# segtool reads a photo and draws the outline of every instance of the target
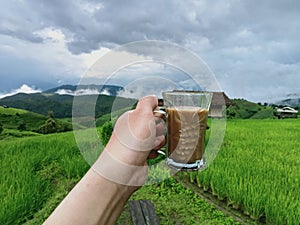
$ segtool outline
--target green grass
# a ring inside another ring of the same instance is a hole
[[[215,161],[206,171],[199,173],[189,174],[191,181],[195,183],[200,187],[210,191],[220,199],[226,201],[228,205],[241,210],[247,215],[256,220],[264,221],[268,224],[300,224],[300,153],[299,149],[300,131],[300,120],[294,119],[285,120],[227,120],[227,129],[224,143]]]
[[[26,127],[26,130],[32,131],[35,130],[44,123],[47,118],[48,117],[39,114],[24,110],[20,109],[10,108],[6,108],[0,107],[0,122],[3,126],[4,128],[11,129],[18,129],[18,126],[22,123],[24,123]]]
[[[225,138],[222,148],[213,163],[203,172],[187,174],[191,180],[201,188],[211,192],[227,204],[244,212],[255,220],[264,220],[268,224],[300,224],[300,174],[300,154],[299,150],[300,120],[296,119],[278,120],[253,120],[228,120]],[[0,218],[0,224],[41,224],[84,174],[89,168],[79,151],[72,132],[0,141],[0,193],[1,197]],[[131,199],[151,199],[162,224],[236,224],[233,220],[206,203],[189,190],[184,188],[171,178],[162,182],[151,185],[144,186],[133,195]],[[130,216],[126,209],[120,219],[118,224],[129,224]]]
[[[81,155],[71,132],[56,134],[44,135],[37,137],[31,137],[0,142],[0,158],[1,162],[0,191],[1,195],[0,220],[0,224],[6,225],[11,224],[17,225],[20,224],[34,225],[41,224],[49,215],[85,173],[89,167]],[[145,198],[153,200],[162,223],[160,224],[175,224],[175,220],[187,222],[182,224],[206,224],[201,217],[212,224],[223,224],[222,221],[229,221],[225,224],[235,224],[232,218],[227,217],[184,188],[171,178],[159,184],[150,185],[141,188],[132,198]],[[128,213],[125,209],[120,219],[118,224],[123,224],[130,223],[131,219]],[[175,218],[170,220],[170,216],[176,212],[180,206],[181,213]],[[187,204],[179,200],[184,197],[187,201]],[[198,220],[202,223],[193,223]]]
[[[16,138],[20,138],[32,136],[40,136],[41,134],[35,132],[27,131],[21,131],[13,129],[4,129],[0,136],[0,141],[13,139]]]
[[[269,108],[262,109],[260,110],[252,116],[251,115],[251,119],[258,119],[273,118],[274,116],[274,110],[268,107]]]
[[[160,222],[160,224],[164,225],[175,224],[188,224],[207,225],[211,224],[218,225],[229,225],[240,224],[232,218],[227,216],[222,212],[218,210],[213,206],[204,201],[204,200],[190,190],[185,188],[180,184],[173,179],[175,178],[170,178],[160,183],[143,187],[136,192],[131,198],[131,200],[145,199],[149,199],[154,204],[155,210]],[[128,219],[124,220],[123,216],[127,216],[126,211],[121,216],[119,220],[119,224],[127,224],[123,221],[128,221]]]
[[[71,133],[58,134],[52,135],[1,142],[0,147],[1,172],[0,193],[1,197],[0,220],[0,224],[22,224],[31,220],[36,222],[33,224],[40,224],[51,212],[63,198],[72,187],[83,175],[88,168],[87,164],[82,158]]]
[[[14,115],[18,113],[21,114],[28,113],[28,111],[27,110],[12,108],[5,108],[2,106],[0,106],[0,114],[10,115]]]

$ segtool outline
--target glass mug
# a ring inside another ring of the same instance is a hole
[[[167,165],[172,168],[187,171],[191,171],[202,170],[206,167],[204,155],[205,141],[205,135],[207,127],[207,122],[209,109],[212,97],[212,93],[208,92],[182,91],[171,91],[162,93],[163,96],[164,106],[154,112],[166,114],[167,130]]]

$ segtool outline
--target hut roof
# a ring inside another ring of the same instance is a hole
[[[213,106],[216,105],[223,105],[225,104],[227,106],[234,105],[234,102],[231,101],[227,95],[223,92],[212,92],[213,94],[211,105]]]
[[[285,107],[281,109],[277,109],[277,112],[279,112],[282,113],[280,112],[285,113],[296,113],[294,114],[298,113],[298,110],[296,110],[290,107]]]

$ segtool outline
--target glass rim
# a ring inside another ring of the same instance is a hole
[[[211,94],[212,96],[213,92],[207,91],[201,91],[185,90],[175,90],[173,91],[168,91],[162,92],[162,94],[166,94],[181,95],[189,95],[194,94],[198,95],[205,94]]]

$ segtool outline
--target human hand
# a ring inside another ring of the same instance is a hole
[[[92,167],[66,197],[45,222],[44,224],[115,224],[125,204],[133,192],[143,185],[147,176],[147,165],[146,161],[152,149],[158,149],[165,144],[164,132],[165,128],[163,120],[153,113],[158,104],[157,98],[153,96],[146,96],[138,102],[136,109],[125,113],[117,121],[113,133],[106,147]]]
[[[152,112],[158,107],[158,101],[156,96],[147,96],[140,99],[135,110],[129,111],[123,114],[116,122],[113,133],[106,147],[93,167],[95,171],[107,179],[117,183],[132,186],[141,186],[145,182],[147,175],[147,159],[151,151],[157,150],[165,144],[165,127],[164,120],[158,117],[162,115],[156,115]]]

